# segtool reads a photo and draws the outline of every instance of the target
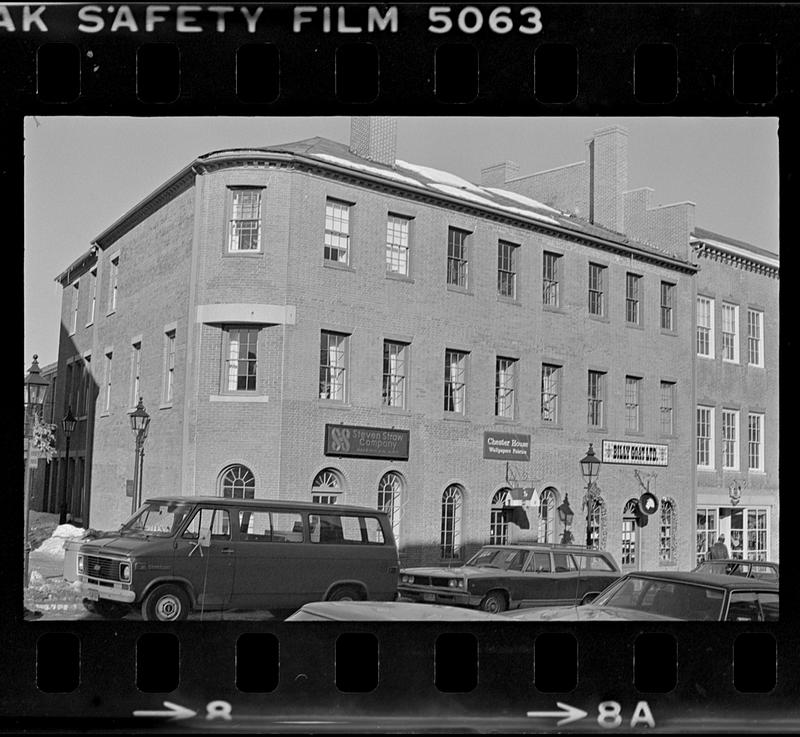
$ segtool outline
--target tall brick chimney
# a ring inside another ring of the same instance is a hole
[[[502,188],[506,182],[519,176],[520,166],[514,162],[507,160],[481,169],[481,186]]]
[[[350,149],[351,153],[374,162],[393,167],[395,166],[397,129],[397,119],[393,117],[381,116],[353,116],[351,120]]]
[[[623,193],[627,190],[627,144],[628,132],[625,128],[615,126],[595,131],[587,142],[589,221],[618,232],[625,232]]]

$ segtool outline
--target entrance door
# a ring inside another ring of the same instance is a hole
[[[743,559],[766,560],[768,549],[768,517],[766,508],[728,507],[719,508],[719,533],[725,535],[729,552],[732,558]]]

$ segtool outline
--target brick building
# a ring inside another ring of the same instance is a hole
[[[520,178],[510,161],[483,171],[481,185],[395,158],[396,123],[390,119],[353,118],[350,146],[319,138],[256,149],[216,151],[199,157],[99,235],[88,252],[58,277],[64,288],[57,394],[59,404],[78,408],[70,505],[74,517],[95,528],[115,527],[131,510],[125,482],[133,475],[134,443],[127,416],[141,396],[152,419],[145,447],[144,493],[216,494],[335,501],[384,507],[392,513],[404,563],[456,561],[488,541],[536,539],[558,542],[564,531],[556,510],[567,498],[575,514],[571,533],[606,548],[627,568],[692,567],[696,520],[696,272],[691,203],[651,214],[643,197],[624,195],[627,163],[624,130],[599,131],[588,144],[588,161],[568,168],[564,182],[554,172]],[[588,521],[579,462],[591,443],[604,461]],[[508,522],[502,508],[519,486],[534,491],[526,507],[529,530]],[[661,502],[647,527],[636,524],[636,500],[647,487]]]

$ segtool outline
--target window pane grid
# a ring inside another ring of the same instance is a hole
[[[763,416],[754,414],[748,415],[748,465],[750,470],[757,471],[762,471],[763,467],[762,424]]]
[[[346,335],[324,332],[321,336],[320,363],[320,398],[341,401],[345,401],[346,359]]]
[[[387,222],[386,268],[388,272],[395,273],[408,276],[409,227],[409,220],[398,216],[390,215]]]
[[[467,232],[459,230],[454,228],[450,228],[448,234],[448,264],[447,283],[453,285],[466,288],[467,284],[467,271],[468,267],[466,243]]]
[[[261,194],[259,190],[242,189],[233,191],[232,212],[230,223],[230,242],[229,251],[247,251],[258,250],[260,245],[260,218]]]
[[[454,351],[446,351],[445,360],[444,410],[450,412],[465,413],[466,371],[466,353]]]
[[[632,274],[626,274],[626,320],[628,323],[639,324],[639,300],[640,276]]]
[[[253,474],[247,467],[240,465],[235,465],[227,469],[223,474],[220,485],[221,494],[224,498],[243,499],[250,499],[254,498],[255,486],[255,479]]]
[[[715,541],[717,537],[718,519],[716,509],[701,508],[697,510],[696,533],[697,537],[696,546],[696,562],[699,563],[705,560],[708,552]]]
[[[722,416],[722,439],[723,461],[723,468],[734,469],[738,468],[737,455],[738,443],[737,434],[738,416],[736,412],[730,411],[723,411]]]
[[[711,356],[711,339],[712,317],[711,301],[709,299],[698,297],[697,302],[697,354],[704,356]]]
[[[559,306],[559,276],[558,269],[560,257],[556,254],[544,252],[543,257],[543,304],[551,306]]]
[[[544,364],[542,367],[542,377],[541,400],[542,407],[541,412],[542,420],[551,423],[558,423],[558,417],[559,377],[560,371],[558,366]]]
[[[711,408],[697,407],[697,466],[711,467],[711,451],[712,413]]]
[[[588,378],[588,424],[593,427],[602,427],[603,423],[603,373],[595,371],[589,371]]]
[[[659,545],[659,557],[662,562],[669,563],[673,560],[672,538],[673,530],[673,519],[674,511],[671,501],[663,500],[661,507],[660,522]]]
[[[540,497],[537,541],[541,543],[555,543],[555,527],[556,493],[552,489],[548,488],[543,490]]]
[[[490,519],[490,527],[489,544],[496,544],[503,545],[508,543],[508,523],[505,519],[503,513],[503,507],[510,493],[508,489],[502,489],[494,494],[491,504]]]
[[[660,422],[661,433],[665,435],[672,435],[674,428],[673,420],[674,412],[674,384],[670,382],[661,382]]]
[[[589,313],[602,316],[603,314],[603,273],[606,268],[596,264],[589,264]]]
[[[660,306],[661,324],[661,328],[667,330],[673,330],[674,285],[663,281],[661,284],[661,302]]]
[[[754,310],[748,310],[748,361],[750,365],[762,366],[761,354],[762,324],[762,313]]]
[[[636,566],[636,530],[634,513],[636,502],[632,500],[625,505],[624,512],[622,530],[622,544],[621,565],[626,566]]]
[[[406,345],[388,341],[384,341],[383,362],[383,388],[382,397],[384,406],[399,407],[404,408],[406,394],[405,390],[406,376]]]
[[[349,216],[350,206],[345,203],[328,200],[326,207],[324,244],[324,260],[347,264],[349,248]]]
[[[513,299],[516,295],[515,289],[516,283],[516,245],[502,241],[498,243],[498,293],[502,296],[508,297]]]
[[[630,431],[638,431],[640,428],[639,398],[640,390],[640,379],[632,377],[626,377],[625,392],[626,429]]]
[[[722,337],[723,359],[730,361],[737,361],[736,348],[737,328],[736,324],[737,310],[735,305],[722,304]]]
[[[460,487],[454,485],[447,488],[442,496],[440,551],[441,559],[461,559],[461,525],[462,493]]]
[[[499,417],[513,418],[514,412],[515,370],[516,361],[512,359],[498,358],[496,362],[495,410],[495,415]]]
[[[379,510],[387,513],[392,527],[396,543],[399,544],[400,536],[400,523],[403,482],[401,477],[398,473],[392,472],[387,472],[381,479],[379,483],[377,506]]]
[[[258,331],[253,329],[231,329],[228,333],[229,345],[227,363],[227,391],[256,391],[257,346]]]

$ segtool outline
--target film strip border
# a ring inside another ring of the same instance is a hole
[[[648,726],[682,731],[737,730],[767,725],[795,729],[798,724],[796,646],[762,627],[705,627],[701,637],[688,626],[630,628],[607,623],[602,630],[579,627],[535,628],[517,624],[489,628],[415,622],[412,628],[375,623],[293,624],[244,628],[240,623],[216,630],[205,625],[152,632],[127,622],[125,628],[106,626],[69,632],[32,627],[8,647],[17,677],[12,681],[4,677],[4,702],[9,699],[27,714],[26,727],[44,726],[57,718],[63,727],[82,720],[97,726],[112,718],[138,724],[175,719],[226,720],[223,711],[238,723],[271,728],[280,723],[318,721],[322,725],[354,720],[365,728],[381,718],[396,729],[419,729],[438,720],[439,725],[469,724],[482,719],[499,720],[493,729],[551,728],[564,718],[584,729]]]
[[[800,7],[789,5],[655,5],[579,4],[561,5],[419,4],[261,5],[201,6],[133,3],[126,5],[31,6],[5,5],[0,13],[0,57],[8,73],[0,83],[0,93],[39,113],[129,112],[177,114],[202,110],[212,113],[312,112],[325,104],[327,112],[352,112],[352,105],[409,112],[423,106],[438,113],[498,113],[497,105],[510,106],[517,112],[544,114],[579,114],[613,110],[614,114],[669,114],[690,108],[694,114],[764,114],[792,93],[798,74],[798,49],[787,29],[800,23]]]

